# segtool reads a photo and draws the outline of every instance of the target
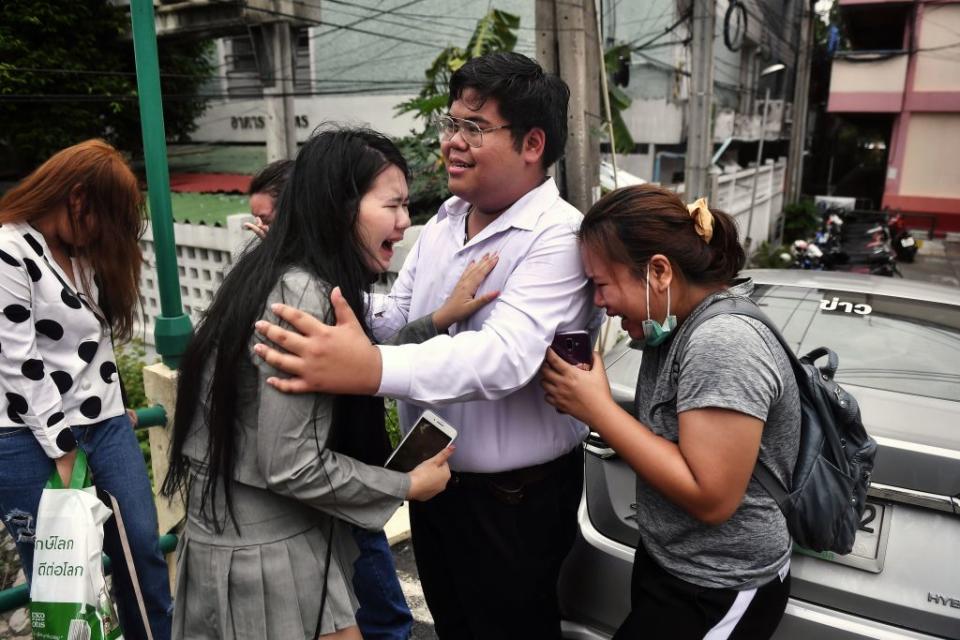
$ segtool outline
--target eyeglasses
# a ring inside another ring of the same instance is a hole
[[[483,134],[498,130],[511,128],[511,123],[483,129],[476,122],[450,116],[438,116],[433,120],[441,142],[450,141],[459,130],[463,139],[470,147],[477,148],[481,147],[483,143]]]

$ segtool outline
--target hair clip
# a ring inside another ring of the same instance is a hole
[[[713,236],[714,218],[708,207],[707,198],[701,197],[691,204],[687,205],[688,211],[690,215],[694,220],[696,233],[709,245]]]

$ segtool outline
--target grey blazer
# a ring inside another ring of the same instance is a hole
[[[216,507],[224,529],[219,535],[199,508],[207,434],[201,409],[183,450],[196,470],[189,489],[186,525],[179,549],[173,638],[196,638],[300,640],[313,637],[319,613],[322,586],[326,576],[327,594],[321,629],[324,634],[355,624],[356,601],[351,589],[352,565],[357,553],[347,522],[368,529],[381,529],[405,497],[409,488],[408,475],[366,465],[322,446],[330,429],[334,396],[323,394],[283,394],[266,383],[267,377],[283,375],[254,355],[251,348],[262,338],[254,332],[248,357],[238,364],[237,460],[231,486],[237,529],[224,519],[225,505],[219,490]],[[300,270],[290,270],[279,281],[269,297],[262,319],[278,323],[269,308],[275,301],[298,307],[323,320],[333,315],[329,302],[329,285]],[[437,334],[429,315],[406,326],[391,342],[419,342]],[[330,567],[325,565],[331,532]]]

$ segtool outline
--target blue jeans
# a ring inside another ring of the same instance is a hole
[[[352,530],[361,554],[354,563],[353,587],[360,606],[355,617],[364,640],[409,640],[412,628],[413,618],[405,600],[397,575],[388,541],[383,531],[370,531],[353,526]]]
[[[153,495],[141,451],[128,417],[124,414],[92,425],[72,428],[78,444],[86,453],[95,486],[112,494],[119,504],[142,592],[154,640],[170,640],[172,607],[167,566],[159,548],[158,525]],[[35,519],[42,491],[56,465],[46,455],[28,427],[0,430],[0,516],[15,541],[26,577],[30,581],[33,565]],[[114,599],[124,636],[128,640],[138,640],[146,637],[115,521],[112,517],[105,525],[104,550],[112,561]]]

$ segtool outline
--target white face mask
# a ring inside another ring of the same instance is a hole
[[[654,320],[650,316],[650,307],[649,262],[646,268],[646,284],[645,291],[646,299],[647,319],[642,322],[642,329],[644,336],[643,341],[645,346],[657,346],[663,343],[671,336],[673,331],[676,327],[677,321],[676,316],[670,313],[671,301],[671,292],[669,286],[667,290],[667,307],[665,320],[662,324]]]

